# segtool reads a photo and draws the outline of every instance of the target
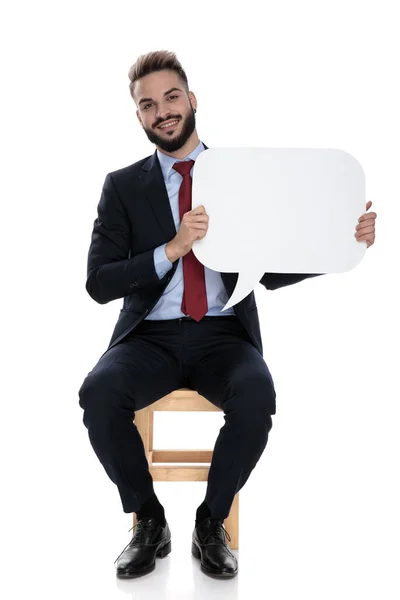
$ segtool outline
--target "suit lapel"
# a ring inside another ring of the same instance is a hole
[[[141,179],[144,185],[146,196],[146,200],[152,208],[162,230],[164,231],[166,239],[172,239],[176,234],[176,230],[169,199],[157,153],[157,151],[141,166],[145,172]],[[209,148],[203,143],[206,150]]]

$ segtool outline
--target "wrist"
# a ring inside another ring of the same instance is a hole
[[[171,241],[166,244],[165,248],[165,252],[168,259],[173,263],[178,259],[181,255],[174,245],[171,239]]]

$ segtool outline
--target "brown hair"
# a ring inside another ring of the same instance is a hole
[[[134,90],[136,81],[142,77],[153,72],[168,69],[174,70],[179,76],[187,93],[189,92],[188,80],[185,72],[183,69],[181,64],[174,53],[166,50],[161,50],[159,51],[155,51],[139,56],[135,63],[130,67],[128,74],[130,81],[129,88],[131,96],[134,100]]]

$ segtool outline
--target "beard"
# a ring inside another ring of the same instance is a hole
[[[143,126],[143,128],[150,142],[154,143],[156,145],[162,150],[171,153],[180,149],[187,141],[192,134],[196,127],[195,114],[192,107],[189,115],[185,118],[171,116],[168,120],[173,120],[175,117],[180,119],[176,129],[169,133],[162,133],[158,134],[159,128],[154,128],[149,129]],[[177,131],[179,127],[180,132]]]

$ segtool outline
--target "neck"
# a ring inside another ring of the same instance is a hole
[[[198,145],[200,140],[199,139],[196,130],[193,133],[184,145],[176,151],[171,153],[165,151],[157,146],[156,146],[159,151],[164,154],[178,159],[183,159],[191,153]]]

